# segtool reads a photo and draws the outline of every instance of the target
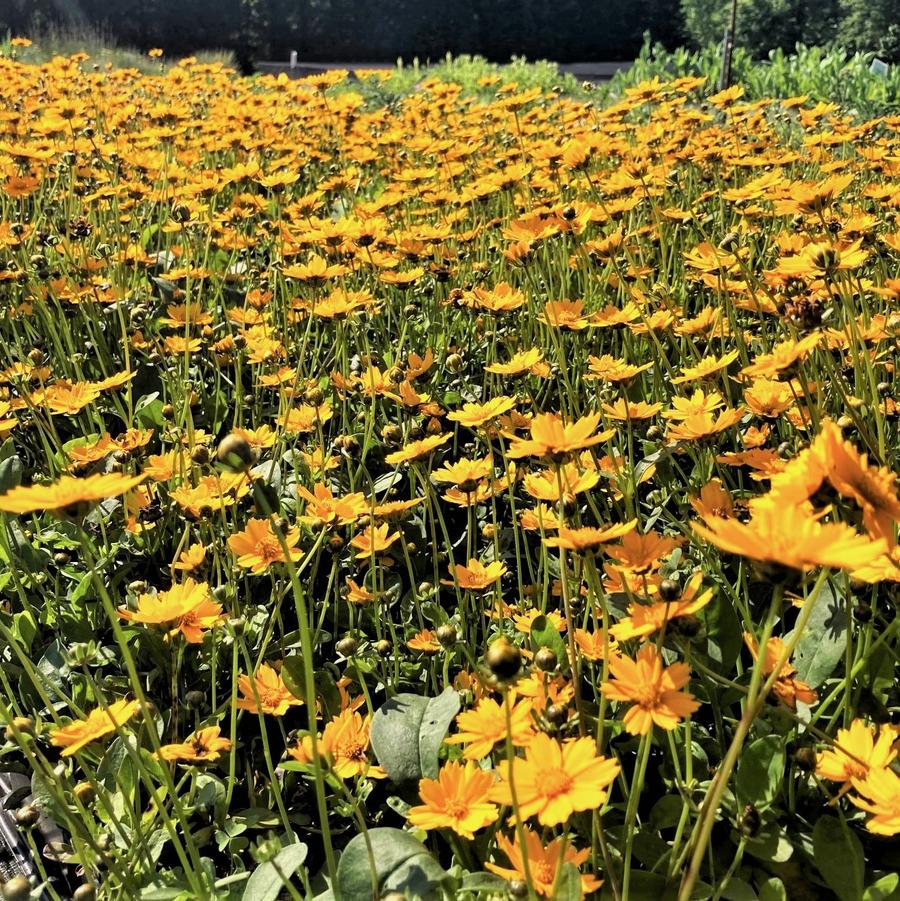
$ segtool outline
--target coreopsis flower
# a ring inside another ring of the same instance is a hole
[[[508,731],[514,746],[519,747],[526,746],[534,736],[536,730],[532,716],[532,706],[529,701],[523,700],[511,705],[510,714],[510,730],[507,729],[506,712],[502,704],[489,697],[484,697],[470,710],[461,712],[456,718],[457,732],[445,739],[446,744],[464,744],[463,757],[468,760],[477,761],[489,755],[497,744],[505,741]]]
[[[868,455],[857,452],[853,445],[844,440],[837,425],[829,420],[822,423],[821,431],[809,449],[818,460],[826,477],[836,491],[844,497],[852,498],[862,509],[864,526],[874,536],[884,538],[891,545],[894,541],[894,524],[900,520],[900,500],[897,495],[896,475],[886,468],[873,466],[868,462]]]
[[[589,414],[567,425],[561,417],[553,413],[536,414],[530,425],[531,439],[513,437],[506,455],[512,458],[531,456],[551,459],[555,462],[560,462],[567,457],[607,440],[616,433],[613,429],[595,433],[602,416],[598,413]]]
[[[821,242],[810,243],[799,253],[779,260],[775,271],[781,276],[817,278],[831,276],[840,271],[856,269],[864,263],[868,257],[868,252],[861,248],[861,240],[845,246]]]
[[[270,520],[253,518],[247,521],[245,529],[232,535],[227,541],[230,552],[235,555],[237,564],[255,575],[264,574],[272,564],[285,562],[289,559],[293,562],[300,561],[303,552],[297,547],[300,539],[300,531],[295,527],[281,534],[288,553],[286,557],[280,538],[275,532]]]
[[[514,781],[519,813],[523,820],[535,815],[542,826],[554,826],[567,822],[575,812],[599,809],[607,800],[607,790],[621,770],[616,760],[597,755],[595,739],[587,737],[560,742],[543,733],[538,733],[526,747],[524,759],[515,759],[510,778],[509,760],[503,760],[498,765],[499,782],[491,790],[490,799],[506,806],[512,806],[511,777]]]
[[[505,363],[496,362],[485,366],[485,371],[494,374],[512,377],[523,375],[527,373],[535,375],[543,375],[549,371],[549,367],[544,361],[543,354],[539,348],[532,348],[524,351],[517,352]]]
[[[499,396],[491,399],[484,403],[465,403],[461,410],[451,412],[447,416],[448,420],[457,422],[466,427],[475,428],[482,426],[508,412],[515,406],[516,402],[514,398]]]
[[[336,497],[328,486],[321,482],[314,484],[312,493],[303,486],[297,485],[297,495],[307,502],[305,515],[298,518],[301,522],[308,523],[319,520],[329,525],[334,524],[349,525],[370,512],[371,506],[363,493],[355,492]]]
[[[385,462],[391,465],[397,465],[414,462],[429,456],[434,450],[453,438],[451,433],[439,435],[430,435],[420,440],[405,445],[399,450],[385,456]]]
[[[419,793],[423,804],[411,807],[408,813],[408,820],[412,825],[425,830],[448,828],[465,838],[472,839],[477,831],[495,822],[498,816],[498,807],[488,800],[494,779],[490,772],[482,770],[471,760],[463,764],[448,761],[440,770],[437,779],[423,778],[419,784]]]
[[[690,498],[690,502],[693,509],[702,519],[707,520],[717,517],[726,518],[733,516],[734,510],[731,496],[723,487],[720,479],[713,479],[702,487],[699,496]]]
[[[139,703],[135,700],[118,700],[105,707],[94,708],[84,719],[74,721],[64,726],[54,729],[50,733],[50,741],[54,746],[62,748],[61,756],[65,757],[72,756],[86,746],[115,733],[119,727],[125,724],[135,715],[139,708]]]
[[[506,565],[499,561],[490,562],[486,566],[476,559],[470,559],[467,565],[457,564],[450,568],[453,578],[449,580],[441,580],[442,584],[451,586],[455,585],[464,590],[471,590],[476,591],[483,590],[497,583],[507,571]]]
[[[871,770],[887,768],[897,756],[897,751],[893,746],[897,736],[893,729],[885,727],[877,727],[855,718],[848,728],[839,729],[833,745],[817,755],[816,773],[818,777],[843,784],[845,789],[850,787],[853,779],[865,780]]]
[[[554,537],[544,537],[543,542],[546,546],[567,549],[579,553],[597,552],[609,543],[626,535],[637,527],[637,520],[631,520],[624,523],[613,524],[603,527],[593,527],[571,528],[561,526]]]
[[[238,677],[238,688],[242,696],[234,701],[239,709],[282,717],[292,706],[301,705],[305,702],[298,698],[289,690],[278,671],[264,662],[258,668],[252,677],[243,674]]]
[[[216,762],[222,754],[231,750],[232,742],[228,739],[221,737],[221,731],[219,725],[215,725],[198,730],[181,743],[166,744],[160,748],[159,757],[164,760],[174,762],[197,763]]]
[[[355,710],[348,707],[335,716],[324,728],[319,745],[320,752],[328,755],[333,772],[339,777],[343,779],[374,774],[370,771],[381,770],[371,764],[368,757],[370,738],[371,716],[363,716]]]
[[[678,618],[692,616],[708,604],[713,594],[712,590],[701,591],[702,573],[698,572],[685,587],[680,598],[672,602],[658,601],[646,604],[632,602],[628,608],[628,615],[610,628],[611,634],[619,641],[625,641],[635,638],[645,639],[671,625],[676,631],[679,627]]]
[[[151,594],[143,594],[139,597],[137,609],[133,611],[119,607],[119,615],[129,621],[147,625],[164,625],[169,627],[168,638],[180,632],[189,643],[202,643],[204,632],[218,623],[222,617],[223,608],[210,597],[208,583],[196,583],[193,578],[188,577],[184,582],[173,585],[171,589]]]
[[[625,656],[613,656],[609,662],[611,677],[606,684],[600,685],[601,692],[611,700],[632,704],[624,718],[624,725],[628,732],[634,735],[645,735],[656,725],[668,731],[675,729],[680,721],[697,710],[701,704],[688,692],[682,690],[690,681],[690,668],[684,662],[677,662],[666,668],[654,645],[646,645],[639,650],[635,660]]]
[[[544,846],[538,833],[526,827],[523,831],[525,840],[525,854],[523,854],[516,835],[512,841],[502,834],[497,836],[497,845],[509,861],[511,867],[503,867],[489,861],[484,864],[485,869],[510,881],[524,881],[526,877],[525,859],[527,859],[527,872],[536,893],[541,896],[551,898],[557,878],[564,864],[572,864],[579,868],[586,862],[591,852],[586,848],[579,851],[561,835]],[[603,882],[590,874],[581,874],[581,889],[584,896],[599,890]]]
[[[736,425],[744,415],[744,409],[723,409],[716,415],[709,413],[694,414],[669,426],[666,433],[667,438],[671,441],[698,441],[718,434]]]
[[[631,401],[625,398],[619,398],[613,404],[603,403],[602,409],[610,419],[621,421],[639,421],[652,418],[662,410],[662,403],[648,403],[641,401]]]
[[[695,523],[691,526],[699,536],[722,550],[765,563],[776,564],[805,571],[820,566],[827,566],[838,569],[856,569],[872,563],[885,553],[887,546],[882,539],[874,540],[858,534],[848,525],[841,523],[823,523],[804,507],[787,505],[762,498],[752,506],[752,516],[748,523],[743,523],[734,518],[710,517],[703,526]]]
[[[538,608],[531,608],[531,609],[514,613],[513,620],[517,631],[527,635],[531,633],[535,620],[543,616],[551,626],[559,632],[564,633],[567,627],[565,618],[557,611],[553,610],[549,610],[545,613]]]
[[[788,339],[774,346],[770,352],[766,354],[758,355],[753,362],[741,370],[741,376],[750,379],[766,378],[771,379],[777,379],[783,376],[792,377],[797,366],[809,356],[812,351],[821,341],[821,335],[817,333],[812,333],[799,340]]]
[[[864,779],[854,777],[851,782],[858,795],[850,795],[850,801],[856,806],[872,815],[866,823],[867,830],[878,835],[892,836],[900,833],[900,776],[894,770],[887,768],[872,768]]]
[[[190,572],[202,566],[206,558],[206,547],[200,543],[196,543],[183,550],[176,561],[172,563],[172,569],[181,572]]]
[[[479,481],[493,474],[494,470],[493,461],[489,455],[483,458],[472,460],[465,459],[446,464],[438,469],[432,471],[431,476],[432,480],[439,483],[446,483],[456,485],[463,490],[467,489],[474,491]]]
[[[43,510],[52,511],[61,511],[66,514],[86,512],[90,505],[107,498],[119,497],[145,480],[143,475],[131,476],[119,473],[108,473],[79,478],[64,475],[55,483],[16,487],[0,496],[0,511],[18,514],[32,513]]]
[[[386,553],[390,548],[400,537],[400,533],[389,533],[389,527],[387,523],[377,526],[371,525],[362,533],[354,537],[350,543],[357,551],[356,559],[364,559],[372,556]]]
[[[618,643],[614,638],[606,636],[602,629],[591,632],[584,629],[575,629],[574,636],[576,646],[581,655],[591,661],[603,660],[607,655],[611,656],[618,652]]]
[[[412,650],[416,650],[428,654],[438,653],[441,649],[440,643],[437,639],[436,634],[433,630],[427,629],[422,629],[405,643]]]
[[[792,709],[796,709],[797,700],[809,706],[817,701],[817,693],[805,682],[795,677],[796,669],[789,661],[785,660],[772,687],[772,693],[783,703]],[[780,637],[773,637],[768,640],[763,657],[763,673],[767,678],[773,673],[784,651],[785,645]],[[758,660],[759,654],[758,640],[752,634],[744,632],[744,642],[754,660]]]

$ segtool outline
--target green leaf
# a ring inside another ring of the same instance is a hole
[[[741,622],[729,598],[722,592],[718,592],[711,602],[698,613],[706,631],[707,653],[714,670],[720,673],[730,672],[735,661],[740,653],[743,641]]]
[[[336,876],[337,894],[341,897],[362,901],[392,891],[405,892],[410,896],[428,901],[440,897],[437,888],[447,874],[431,856],[424,845],[408,833],[398,829],[382,827],[369,830],[367,834],[354,837],[346,847],[339,861]],[[367,838],[371,846],[371,861]]]
[[[804,631],[797,643],[793,658],[797,671],[797,677],[813,687],[820,685],[833,671],[842,658],[846,647],[848,625],[845,599],[835,593],[828,583],[822,586]]]
[[[722,898],[728,901],[757,901],[757,895],[749,884],[745,881],[736,877],[734,877],[729,880],[727,885],[721,894]]]
[[[302,658],[298,655],[292,655],[284,658],[280,672],[281,677],[290,692],[298,699],[305,699],[306,695],[305,690],[305,683],[306,683]]]
[[[787,894],[784,886],[780,879],[773,877],[761,883],[758,888],[758,895],[759,901],[787,901]]]
[[[439,697],[430,699],[408,693],[402,693],[387,701],[374,715],[371,730],[371,745],[379,762],[394,783],[414,782],[425,776],[433,778],[437,775],[439,751],[448,727],[460,707],[459,694],[449,687]]]
[[[555,901],[581,901],[583,896],[581,878],[578,867],[571,863],[567,863],[562,868],[554,886],[553,895]]]
[[[24,472],[24,467],[21,459],[18,455],[14,454],[0,461],[0,494],[4,494],[21,484]]]
[[[244,889],[241,901],[275,901],[281,892],[283,885],[287,884],[306,859],[308,849],[305,844],[296,843],[282,848],[273,859],[262,864],[252,873]]]
[[[532,622],[531,637],[535,651],[542,647],[547,647],[555,653],[562,671],[568,671],[569,663],[565,645],[560,634],[546,616],[540,615]]]
[[[827,884],[841,901],[859,901],[863,894],[865,862],[861,843],[844,821],[830,816],[823,816],[816,822],[813,832],[813,846],[815,863]]]
[[[896,873],[890,873],[883,876],[866,888],[862,897],[862,901],[895,901],[900,895],[900,874]]]
[[[755,740],[742,752],[736,775],[736,793],[740,804],[752,804],[757,807],[768,806],[777,796],[781,788],[785,766],[785,755],[782,737],[774,734]]]

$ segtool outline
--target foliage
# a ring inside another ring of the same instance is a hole
[[[149,74],[75,57],[43,59],[41,44],[9,38],[0,61],[0,767],[27,783],[6,802],[35,857],[36,878],[2,885],[3,897],[262,901],[407,897],[450,901],[509,898],[897,899],[900,792],[897,758],[900,549],[898,118],[888,102],[896,80],[864,73],[865,58],[803,49],[762,69],[739,55],[740,85],[717,91],[713,52],[651,53],[603,91],[581,91],[550,65],[495,67],[478,58],[449,59],[439,68],[242,79],[219,61],[142,56]],[[62,839],[44,842],[42,815],[58,823]]]

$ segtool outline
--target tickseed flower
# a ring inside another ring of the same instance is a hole
[[[328,723],[318,740],[318,752],[328,758],[333,773],[342,779],[352,778],[360,776],[382,778],[386,775],[381,768],[372,764],[368,757],[370,738],[371,716],[364,717],[355,710],[349,707],[344,709]],[[308,735],[296,746],[288,749],[288,753],[298,763],[312,763],[312,742]]]
[[[406,445],[399,450],[385,456],[385,462],[391,465],[414,462],[428,456],[438,447],[444,444],[452,438],[452,434],[448,433],[440,435],[430,435],[425,438]]]
[[[202,544],[198,543],[190,546],[183,551],[172,565],[172,569],[181,572],[190,572],[202,566],[205,561],[206,555],[206,547]]]
[[[301,705],[305,702],[295,696],[287,687],[279,673],[272,667],[267,664],[261,664],[252,678],[242,674],[238,678],[238,687],[242,697],[235,700],[236,707],[256,713],[261,713],[277,716],[283,716],[291,706]]]
[[[707,520],[705,525],[691,524],[696,533],[720,549],[766,563],[776,564],[805,571],[820,566],[855,569],[872,563],[885,553],[887,546],[883,540],[874,540],[858,534],[848,525],[841,523],[822,523],[803,507],[772,503],[764,497],[753,506],[751,519],[745,524],[734,518],[713,517]]]
[[[407,641],[407,645],[411,650],[415,650],[430,654],[440,652],[441,646],[434,632],[428,629],[423,629]]]
[[[166,625],[171,628],[167,635],[171,637],[180,632],[189,643],[199,643],[203,641],[204,631],[221,621],[223,608],[210,597],[208,583],[196,583],[190,576],[182,583],[173,585],[171,589],[153,594],[143,594],[139,597],[137,609],[133,611],[119,607],[119,615],[126,620],[147,625]]]
[[[238,565],[249,570],[256,576],[266,572],[272,564],[286,562],[288,558],[284,554],[281,541],[274,531],[270,520],[250,518],[243,531],[233,534],[228,540],[228,547],[237,559]],[[297,528],[292,528],[282,535],[288,551],[290,560],[296,562],[302,558],[302,552],[297,546],[301,535]]]
[[[389,527],[386,523],[378,526],[370,526],[362,533],[354,537],[350,543],[358,552],[356,555],[357,559],[364,559],[376,555],[386,553],[390,548],[400,537],[399,533],[389,533]]]
[[[544,457],[560,462],[568,456],[607,440],[616,433],[613,429],[595,433],[602,417],[600,413],[589,414],[570,424],[565,424],[560,416],[552,413],[536,414],[530,425],[531,439],[513,437],[507,452],[509,458],[518,458],[527,456]]]
[[[783,703],[792,709],[796,709],[797,700],[808,705],[815,703],[818,697],[816,692],[805,682],[794,677],[796,669],[789,661],[785,661],[772,688],[773,694]],[[772,674],[784,651],[784,641],[778,637],[773,637],[768,640],[763,657],[763,674],[767,677]],[[744,642],[754,660],[758,660],[759,652],[758,641],[752,634],[744,632]]]
[[[464,404],[461,410],[452,412],[447,415],[448,420],[453,421],[470,428],[477,428],[511,410],[515,405],[515,399],[503,396],[498,396],[482,404],[470,403]]]
[[[477,831],[495,822],[498,816],[498,807],[488,801],[494,779],[491,772],[482,770],[472,761],[466,763],[448,762],[442,767],[436,779],[422,779],[419,784],[419,793],[423,803],[409,809],[408,820],[412,825],[425,830],[448,828],[465,838],[472,839]]]
[[[631,520],[625,523],[615,524],[604,527],[586,527],[572,529],[564,526],[559,528],[555,537],[545,537],[542,542],[547,546],[567,549],[579,553],[597,552],[607,544],[626,535],[637,526],[637,520]]]
[[[599,809],[606,801],[608,787],[618,775],[620,767],[617,761],[597,755],[594,739],[588,737],[560,742],[543,733],[538,733],[525,749],[525,757],[514,761],[512,773],[520,815],[524,820],[535,815],[542,826],[554,826],[567,822],[574,812]],[[513,804],[508,760],[498,763],[499,783],[491,790],[491,799],[506,806]]]
[[[456,564],[450,571],[454,578],[449,580],[441,580],[444,585],[455,585],[464,590],[483,590],[495,584],[507,572],[507,568],[502,562],[494,561],[485,565],[476,559],[470,559],[467,565]]]
[[[109,736],[116,732],[118,728],[126,723],[135,715],[139,708],[139,703],[135,700],[121,700],[110,703],[107,708],[99,707],[91,711],[85,719],[74,721],[50,732],[50,740],[53,745],[63,748],[61,756],[66,757],[71,756],[93,742]]]
[[[817,758],[816,775],[821,778],[836,782],[843,783],[845,788],[849,787],[853,779],[865,780],[869,772],[874,769],[882,769],[888,767],[897,755],[897,750],[892,748],[897,734],[889,728],[877,728],[856,718],[849,727],[839,729],[833,746],[820,753]]]
[[[506,714],[503,705],[491,698],[485,697],[480,700],[473,709],[461,712],[456,718],[457,733],[445,738],[445,743],[450,745],[459,744],[465,745],[462,756],[467,760],[476,761],[488,756],[497,744],[505,740],[507,733]],[[512,705],[510,712],[512,743],[519,748],[527,745],[535,735],[535,726],[532,717],[532,704],[524,699]]]
[[[220,737],[221,730],[218,724],[198,730],[182,742],[164,745],[160,748],[159,757],[168,761],[190,763],[209,763],[217,761],[223,753],[229,752],[233,743],[225,738]]]
[[[585,863],[590,855],[590,849],[577,850],[561,835],[544,846],[538,833],[525,826],[524,831],[526,855],[524,855],[515,834],[512,841],[503,834],[497,835],[497,847],[507,858],[511,867],[503,867],[491,862],[484,863],[486,869],[510,881],[524,881],[526,877],[524,858],[528,861],[527,871],[535,891],[543,897],[552,897],[556,880],[564,864],[572,864],[579,867]],[[581,874],[581,891],[586,895],[598,891],[603,883],[591,874]]]
[[[690,670],[686,663],[679,662],[665,668],[662,659],[653,645],[646,645],[638,652],[636,660],[623,656],[612,656],[608,664],[613,677],[600,687],[603,694],[611,700],[633,704],[624,716],[624,724],[628,732],[634,735],[642,735],[651,731],[654,725],[670,731],[676,728],[680,720],[696,711],[701,704],[689,693],[681,690],[690,681]]]
[[[108,473],[79,478],[64,476],[57,482],[45,485],[19,486],[0,496],[0,511],[19,514],[31,513],[42,510],[70,513],[86,511],[89,506],[103,499],[121,496],[145,480],[143,475],[129,476],[118,473]]]
[[[890,836],[900,833],[900,776],[893,770],[886,768],[871,769],[864,779],[854,777],[851,782],[857,794],[850,796],[850,801],[856,806],[873,815],[866,823],[867,830],[875,834]]]

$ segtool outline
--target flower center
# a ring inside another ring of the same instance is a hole
[[[468,814],[468,805],[463,801],[456,799],[449,799],[446,804],[445,809],[447,815],[456,819],[461,819]]]
[[[559,769],[552,769],[550,770],[544,770],[541,774],[541,778],[538,783],[541,786],[542,792],[546,797],[554,798],[569,791],[572,787],[573,781],[570,775],[563,770]]]
[[[266,537],[259,541],[255,547],[256,554],[265,562],[272,562],[281,559],[282,551],[280,544],[274,537]]]
[[[536,883],[547,885],[552,885],[556,874],[555,869],[548,861],[542,860],[538,861],[530,860],[529,865]]]

